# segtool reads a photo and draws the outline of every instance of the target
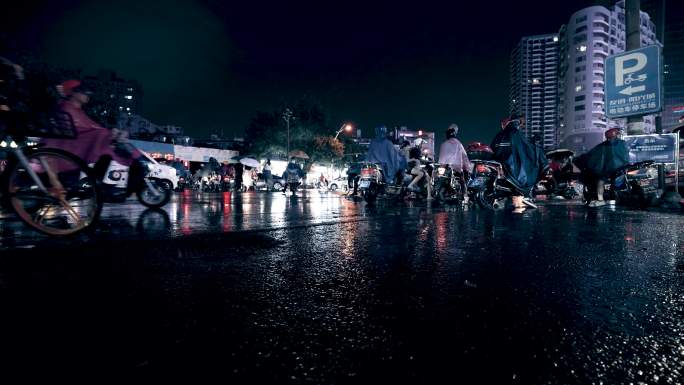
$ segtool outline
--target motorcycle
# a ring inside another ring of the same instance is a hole
[[[654,161],[643,161],[628,164],[619,169],[605,180],[604,191],[604,200],[615,200],[617,204],[645,208],[655,203],[657,199],[657,170],[654,166]],[[583,195],[584,203],[587,204],[596,198],[597,194],[595,183],[585,183]]]
[[[448,165],[437,165],[433,191],[435,191],[435,197],[439,203],[456,204],[461,204],[465,202],[465,197],[467,196],[466,179],[463,173],[455,171]]]
[[[222,178],[221,185],[221,191],[225,192],[230,191],[232,190],[233,186],[233,182],[232,178],[228,175],[224,175]]]
[[[119,163],[114,160],[111,160],[101,183],[103,188],[103,199],[105,203],[119,203],[123,202],[131,195],[135,192],[140,203],[149,208],[159,208],[168,203],[171,197],[172,191],[168,189],[162,181],[157,178],[150,176],[149,169],[149,165],[146,161],[140,163],[144,173],[143,182],[140,189],[136,191],[128,188],[130,168]],[[85,179],[83,183],[88,183]]]
[[[202,191],[205,192],[219,192],[221,189],[220,176],[216,174],[212,174],[201,178],[203,186]]]
[[[549,167],[543,174],[540,181],[536,184],[533,191],[533,195],[559,196],[565,199],[575,199],[581,196],[583,189],[583,185],[579,181],[579,175],[572,163],[574,152],[564,149],[549,151],[546,155],[551,164],[557,164],[555,172],[553,167]]]
[[[287,185],[291,192],[293,193],[297,191],[297,189],[301,184],[301,180],[300,176],[295,173],[287,173]]]
[[[468,190],[474,200],[480,207],[491,210],[497,210],[505,207],[506,198],[517,195],[523,195],[523,203],[534,208],[538,207],[531,201],[531,191],[524,191],[517,187],[500,162],[491,160],[474,160],[474,165],[473,176],[468,183]]]
[[[358,191],[367,203],[372,204],[377,200],[378,196],[382,196],[399,200],[405,198],[413,199],[428,198],[428,192],[427,186],[432,166],[428,164],[420,167],[428,174],[418,182],[418,188],[409,191],[408,186],[414,176],[409,175],[405,175],[401,183],[388,183],[385,181],[384,174],[380,165],[373,163],[367,162],[362,164],[358,184]]]

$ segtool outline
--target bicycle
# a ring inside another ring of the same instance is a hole
[[[8,162],[0,177],[0,190],[3,206],[12,209],[23,222],[36,230],[49,235],[60,236],[73,235],[89,228],[98,220],[103,204],[94,171],[82,160],[69,152],[58,149],[27,146],[27,134],[30,129],[12,127],[16,132],[27,131],[23,134],[13,135],[0,132],[0,149],[8,152]],[[75,137],[75,129],[71,118],[67,113],[54,112],[48,120],[48,124],[37,133],[52,137]]]

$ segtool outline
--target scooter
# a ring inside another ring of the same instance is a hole
[[[552,167],[547,168],[536,185],[533,191],[534,196],[540,195],[561,197],[564,199],[576,199],[581,196],[583,189],[583,185],[579,180],[580,176],[579,171],[572,163],[574,152],[566,149],[558,149],[545,153],[550,165],[557,164],[557,171],[554,171]]]
[[[619,169],[605,180],[604,189],[604,200],[615,200],[617,204],[645,208],[654,204],[657,199],[657,171],[653,161],[642,161],[628,164]],[[595,183],[585,183],[583,196],[585,204],[589,204],[592,200],[596,199],[597,193]]]
[[[361,165],[361,170],[359,178],[358,191],[367,203],[372,204],[376,201],[379,196],[396,200],[403,200],[404,198],[413,199],[423,199],[428,198],[428,190],[427,186],[432,166],[428,164],[420,167],[428,174],[418,182],[417,188],[409,190],[408,186],[413,178],[411,174],[405,174],[400,184],[386,182],[380,165],[375,163],[366,162]]]
[[[291,172],[287,173],[287,186],[293,194],[294,193],[295,193],[300,185],[301,185],[301,177],[295,173]]]
[[[232,190],[233,184],[232,178],[228,175],[224,175],[222,178],[221,187],[221,191],[225,192],[230,191]]]
[[[455,205],[464,203],[467,195],[467,182],[466,177],[463,173],[455,171],[448,165],[437,165],[434,177],[434,184],[435,198],[440,203],[453,204]]]
[[[509,197],[522,195],[524,204],[533,208],[538,208],[531,199],[532,191],[524,191],[518,187],[512,179],[506,172],[504,167],[500,162],[491,160],[474,160],[474,167],[473,176],[468,183],[468,189],[477,204],[482,208],[492,210],[498,210],[505,207],[505,200]]]
[[[168,203],[171,197],[172,191],[166,188],[160,179],[149,176],[149,167],[147,163],[141,162],[130,167],[143,167],[140,171],[144,176],[139,188],[129,188],[130,179],[129,181],[130,168],[119,163],[111,159],[107,170],[101,182],[103,199],[105,203],[122,203],[130,196],[135,193],[140,203],[145,206],[151,208],[159,208]]]

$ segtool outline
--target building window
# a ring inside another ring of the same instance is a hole
[[[581,55],[576,58],[576,63],[579,63],[586,60],[586,56],[585,55]]]
[[[576,19],[576,24],[578,24],[587,20],[587,15],[583,15],[585,16],[582,16]]]
[[[581,111],[585,110],[585,105],[583,104],[579,105],[576,105],[574,108],[575,111]]]
[[[585,65],[582,66],[577,66],[575,69],[575,71],[576,73],[587,70]]]
[[[575,44],[579,44],[587,41],[587,35],[585,34],[581,34],[583,35],[575,36],[574,40],[573,38],[573,43]]]
[[[581,27],[576,28],[575,33],[578,33],[583,32],[587,30],[587,26],[585,25],[583,26],[579,26]]]
[[[577,92],[581,92],[583,89],[583,85],[579,84],[581,85],[577,85],[575,88],[576,93]]]
[[[581,101],[585,100],[585,95],[579,95],[575,97],[575,98],[576,103],[577,101]]]
[[[575,117],[575,121],[580,121],[585,120],[585,115],[583,114],[577,114]]]

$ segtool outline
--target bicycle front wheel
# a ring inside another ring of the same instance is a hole
[[[98,220],[102,205],[102,201],[97,189],[97,180],[92,170],[82,160],[70,153],[57,149],[44,148],[26,153],[23,157],[24,161],[17,159],[8,172],[7,192],[12,207],[17,214],[26,224],[43,233],[56,236],[73,235],[88,228]]]

